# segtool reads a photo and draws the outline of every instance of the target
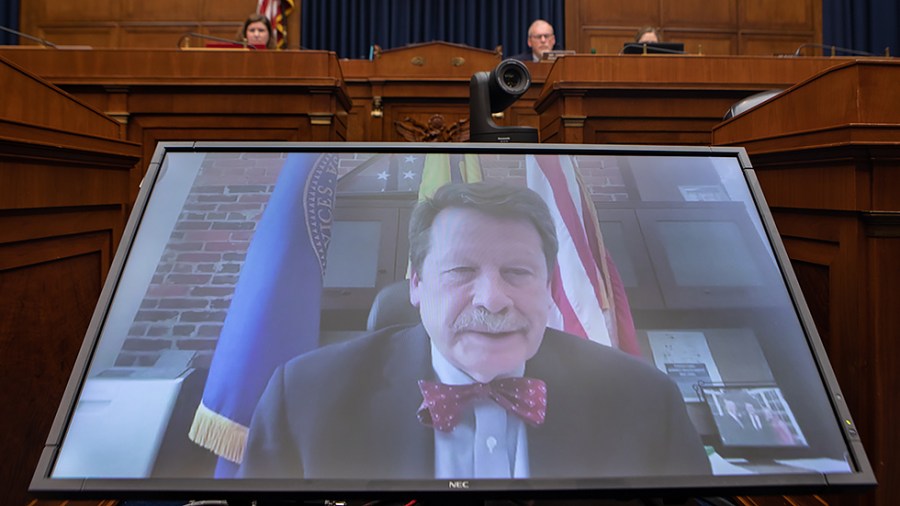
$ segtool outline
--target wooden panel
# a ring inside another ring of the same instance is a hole
[[[122,21],[140,21],[144,22],[161,21],[190,21],[195,22],[201,19],[202,11],[202,2],[198,1],[170,0],[155,0],[151,2],[139,0],[120,0],[122,4]]]
[[[470,79],[475,71],[489,70],[501,62],[501,57],[498,53],[463,45],[443,42],[431,42],[433,43],[416,44],[394,49],[386,50],[375,56],[372,69],[375,76],[389,76],[396,79],[416,79],[421,78],[432,80],[441,77],[445,77]]]
[[[0,171],[0,181],[18,191],[0,192],[0,209],[27,209],[44,206],[58,207],[80,205],[106,205],[115,203],[122,204],[127,203],[129,198],[129,171],[120,167],[118,170],[100,167],[82,166],[77,171],[56,161],[49,163],[30,163],[19,165],[9,164]],[[48,193],[41,190],[52,186],[55,190]],[[13,230],[0,234],[0,237],[10,234]]]
[[[685,42],[688,53],[745,55],[783,53],[785,45],[791,46],[791,52],[799,46],[795,41],[802,43],[821,43],[821,2],[817,0],[799,0],[790,2],[778,0],[717,0],[712,2],[701,0],[666,0],[644,1],[612,0],[565,0],[566,16],[566,38],[568,49],[573,49],[580,53],[588,53],[592,47],[602,54],[617,54],[622,42],[632,40],[637,28],[645,25],[658,26],[664,41]],[[616,44],[612,39],[617,34],[628,35]],[[747,45],[736,41],[749,37]]]
[[[82,26],[55,26],[45,25],[36,32],[41,37],[57,45],[86,46],[99,48],[106,47],[115,47],[118,43],[118,30],[115,26],[108,25],[87,24]],[[35,46],[38,43],[30,43]]]
[[[35,34],[57,44],[68,45],[87,45],[98,48],[167,48],[174,47],[172,34],[177,32],[174,41],[184,32],[193,31],[233,39],[247,15],[255,11],[256,4],[247,0],[160,0],[151,2],[138,0],[80,0],[76,2],[63,2],[52,0],[30,0],[21,3],[20,10],[21,30],[26,33]],[[289,16],[287,22],[293,38],[299,41],[299,24],[300,10],[299,3],[293,14]],[[27,41],[24,45],[36,45]]]
[[[792,260],[791,264],[803,293],[805,300],[816,325],[817,330],[826,348],[830,348],[831,336],[831,331],[829,307],[829,272],[828,265],[796,260]],[[801,246],[794,244],[786,244],[786,247],[794,251],[800,250]],[[798,258],[798,252],[793,258]]]
[[[824,338],[828,354],[880,486],[868,494],[828,498],[832,505],[893,505],[900,494],[900,442],[893,419],[899,414],[891,393],[900,388],[900,369],[896,368],[900,350],[896,336],[900,334],[900,316],[896,286],[900,283],[900,203],[900,178],[896,177],[900,156],[900,97],[884,91],[897,81],[900,64],[889,60],[858,60],[829,69],[760,106],[719,125],[713,132],[714,144],[743,145],[747,149],[785,245]]]
[[[177,48],[182,36],[189,32],[197,32],[201,30],[198,26],[189,24],[174,24],[163,26],[124,26],[121,30],[121,45],[133,48]],[[226,38],[233,39],[234,32]]]
[[[385,51],[373,61],[355,60],[341,60],[342,74],[347,81],[354,106],[348,120],[348,139],[369,141],[404,140],[397,130],[397,123],[408,116],[425,125],[434,114],[443,114],[447,127],[468,116],[469,83],[472,73],[492,70],[502,60],[496,53],[454,44],[438,42],[411,46],[395,50]],[[495,121],[499,124],[537,126],[538,119],[532,107],[552,63],[525,63],[532,75],[532,88],[505,113],[504,118]],[[381,107],[381,115],[371,115],[376,99]],[[421,65],[412,64],[413,58],[421,58]],[[453,57],[463,58],[458,65],[454,65]]]
[[[712,2],[705,0],[670,0],[661,3],[661,25],[665,26],[682,27],[689,26],[698,28],[721,29],[725,28],[735,30],[737,26],[737,0],[717,0]],[[666,36],[674,40],[681,40]]]
[[[0,56],[55,84],[69,87],[79,85],[88,86],[95,85],[107,89],[111,86],[120,86],[122,94],[133,86],[187,85],[192,86],[253,85],[260,89],[269,89],[279,86],[303,86],[316,87],[320,92],[332,87],[336,95],[346,101],[346,95],[337,58],[333,53],[322,51],[261,51],[257,52],[233,51],[179,51],[174,49],[148,50],[94,50],[46,51],[33,48],[1,47]],[[291,106],[291,100],[284,100],[282,105]],[[217,104],[229,107],[233,104]]]
[[[7,90],[16,90],[16,100],[4,100],[0,112],[0,119],[18,122],[50,129],[64,130],[67,126],[76,132],[88,132],[105,137],[116,138],[119,134],[118,124],[103,114],[73,99],[31,73],[7,60],[0,58],[0,88]]]
[[[809,31],[815,31],[815,21],[814,6],[821,8],[821,3],[814,0],[793,0],[789,1],[777,0],[740,0],[739,5],[739,15],[743,29],[775,29]]]
[[[541,142],[708,145],[712,131],[732,104],[753,93],[774,88],[786,88],[827,68],[845,63],[850,60],[765,58],[720,56],[603,56],[576,55],[563,58],[552,67],[535,105],[540,116]]]
[[[119,140],[124,132],[118,123],[0,57],[0,88],[19,99],[0,102],[0,292],[0,384],[13,387],[0,390],[0,403],[11,416],[0,416],[0,451],[7,457],[0,462],[0,504],[18,506],[28,503],[27,487],[41,452],[116,247],[122,235],[130,204],[131,176],[139,157],[139,146]],[[83,506],[94,505],[100,501],[85,501]]]
[[[200,33],[211,35],[222,38],[231,39],[238,39],[238,37],[242,27],[242,23],[223,24],[221,25],[209,25],[205,27],[201,27],[199,30]]]
[[[578,2],[575,6],[580,18],[581,26],[605,26],[625,24],[638,24],[634,27],[644,25],[659,25],[659,0],[606,0],[601,2],[595,1],[586,1]]]
[[[809,37],[797,35],[795,36],[783,34],[751,34],[743,33],[740,38],[740,42],[741,54],[754,55],[793,55],[798,48],[809,41]]]
[[[627,31],[619,29],[602,30],[598,29],[591,30],[586,30],[586,36],[588,40],[589,47],[585,52],[599,54],[618,54],[622,51],[624,43],[633,41],[634,31]]]
[[[0,430],[6,436],[0,439],[0,451],[7,456],[0,464],[0,503],[10,505],[25,505],[28,499],[26,490],[42,449],[100,291],[102,263],[97,248],[108,247],[101,236],[87,239],[85,244],[75,244],[77,239],[46,246],[57,250],[59,258],[49,262],[0,271],[0,293],[4,293],[4,304],[0,304],[0,354],[3,365],[0,369],[0,382],[6,386],[0,394],[0,400],[6,413],[16,415],[0,417]],[[0,257],[15,253],[2,247]]]
[[[726,55],[737,54],[738,40],[734,35],[729,33],[719,33],[711,32],[707,33],[689,32],[684,32],[676,30],[666,32],[666,37],[671,40],[676,40],[684,43],[685,52],[689,54],[710,55]]]
[[[84,0],[77,2],[64,2],[41,0],[23,2],[20,8],[24,16],[29,9],[34,9],[34,14],[38,19],[39,24],[48,23],[56,23],[77,24],[81,22],[94,23],[104,21],[113,21],[119,16],[121,2],[117,0]]]
[[[201,19],[205,21],[237,22],[242,23],[246,16],[254,12],[256,8],[256,2],[244,0],[201,0],[197,2],[202,4],[201,15],[196,19]],[[301,1],[295,2],[295,12],[299,12],[302,6]],[[239,15],[243,12],[243,16]]]
[[[773,101],[761,105],[739,118],[735,118],[718,126],[713,133],[715,144],[733,143],[738,138],[750,151],[761,152],[760,144],[764,144],[766,152],[777,150],[780,144],[786,150],[800,142],[808,146],[814,142],[823,147],[839,143],[867,142],[890,145],[895,142],[900,131],[896,118],[900,117],[900,95],[883,91],[891,89],[900,77],[900,62],[892,60],[856,60],[848,59],[814,78],[804,82],[782,94],[777,102]],[[796,114],[796,111],[815,111],[817,114]]]
[[[351,104],[334,53],[315,51],[293,52],[138,50],[45,51],[26,48],[2,48],[0,53],[31,69],[77,96],[84,94],[86,98],[122,120],[124,125],[112,122],[126,132],[127,138],[141,144],[142,160],[148,160],[159,140],[242,140],[337,141],[346,139],[346,116]],[[132,174],[133,199],[142,173],[138,171]]]
[[[857,167],[853,164],[832,161],[826,164],[821,163],[811,167],[808,163],[791,168],[781,166],[779,170],[770,170],[760,171],[760,179],[766,181],[766,198],[770,205],[780,207],[796,207],[808,209],[832,209],[851,210],[869,206],[868,195],[870,180],[857,180],[856,173]],[[819,189],[815,192],[797,191],[798,187],[804,188],[815,187]]]
[[[876,152],[872,154],[876,158],[873,164],[872,189],[873,193],[872,198],[872,209],[900,209],[900,167],[900,161],[896,158],[890,159],[887,154],[883,159],[879,153]]]

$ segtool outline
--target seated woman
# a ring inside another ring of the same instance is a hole
[[[271,23],[264,15],[254,13],[250,15],[244,22],[241,30],[239,36],[242,41],[258,49],[275,49],[275,35]]]
[[[649,26],[645,26],[638,30],[636,34],[634,39],[636,43],[656,43],[660,42],[659,34],[657,28]]]

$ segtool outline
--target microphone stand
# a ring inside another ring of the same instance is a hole
[[[241,45],[246,49],[256,50],[257,48],[249,43],[245,40],[235,40],[192,32],[187,32],[178,41],[177,47],[181,48],[188,47],[184,45],[185,41],[193,37],[194,38],[209,40],[222,43],[237,44]]]
[[[46,47],[57,48],[57,45],[46,40],[41,38],[20,32],[4,26],[0,25],[0,30],[17,36],[23,38],[36,42]]]
[[[832,45],[828,45],[813,43],[805,43],[798,47],[798,49],[794,52],[794,56],[801,56],[802,50],[806,48],[825,49],[830,49],[830,56],[835,57],[837,52],[841,52],[842,54],[864,56],[878,56],[873,53],[845,48],[839,47]]]

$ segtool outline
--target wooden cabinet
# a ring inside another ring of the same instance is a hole
[[[493,70],[502,60],[500,53],[442,42],[433,42],[378,52],[373,60],[342,60],[341,65],[353,103],[348,122],[348,139],[371,141],[468,141],[469,85],[473,73]],[[504,113],[494,119],[498,124],[511,125],[537,126],[537,115],[534,110],[534,103],[550,67],[550,63],[526,63],[532,75],[532,85],[529,91]]]
[[[895,478],[900,472],[900,438],[893,422],[900,414],[891,394],[900,388],[900,373],[896,366],[900,351],[897,338],[900,334],[900,296],[895,288],[900,282],[900,100],[892,91],[900,78],[900,63],[892,60],[858,60],[834,67],[789,89],[768,102],[717,126],[712,133],[714,145],[743,145],[748,152],[844,394],[880,485],[873,493],[835,498],[833,504],[890,505],[900,496],[900,486]]]
[[[347,117],[350,103],[336,56],[332,53],[320,51],[262,51],[222,50],[217,51],[143,50],[81,50],[47,51],[41,49],[8,47],[0,50],[0,55],[26,68],[118,121],[127,139],[141,144],[142,164],[148,163],[159,141],[338,141],[346,139]],[[136,197],[138,179],[132,182]]]
[[[540,117],[540,142],[619,144],[709,145],[711,129],[719,123],[732,104],[752,94],[771,89],[784,89],[848,59],[820,58],[787,59],[772,57],[661,56],[609,56],[576,55],[562,57],[552,66],[534,106]]]
[[[0,417],[0,452],[9,457],[0,462],[0,503],[19,506],[28,502],[27,487],[35,468],[116,249],[124,230],[131,205],[132,173],[137,171],[140,149],[139,145],[122,140],[118,124],[98,111],[64,93],[12,63],[0,57],[0,90],[16,90],[17,99],[0,101],[0,295],[0,385],[0,402],[8,416]]]

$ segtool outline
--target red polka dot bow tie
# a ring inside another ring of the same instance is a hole
[[[538,426],[544,422],[546,411],[546,385],[542,380],[516,377],[496,379],[489,383],[478,383],[463,385],[449,385],[420,379],[418,384],[424,399],[417,412],[418,420],[425,425],[446,432],[452,431],[461,418],[460,411],[477,399],[491,399],[508,411],[517,415],[529,425]]]

